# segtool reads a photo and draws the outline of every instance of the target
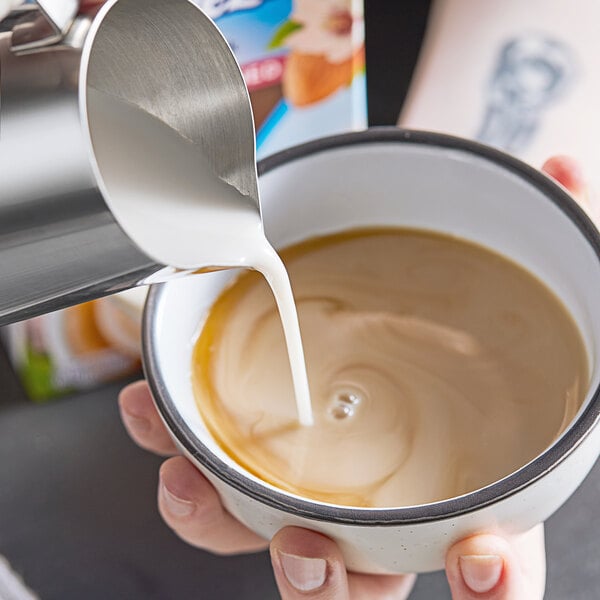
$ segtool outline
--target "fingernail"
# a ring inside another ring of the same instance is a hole
[[[145,418],[136,416],[129,413],[123,413],[124,419],[128,427],[132,430],[139,433],[144,433],[148,432],[151,428],[151,424],[149,420]]]
[[[326,560],[319,558],[309,558],[288,554],[278,551],[281,567],[289,583],[296,589],[300,591],[312,591],[317,589],[325,583],[326,577]]]
[[[168,512],[177,517],[186,517],[191,515],[195,509],[195,504],[190,501],[182,499],[178,497],[168,490],[166,486],[161,481],[160,488],[160,492],[166,508]]]
[[[477,593],[483,593],[488,592],[494,588],[498,583],[500,579],[503,567],[503,560],[500,556],[494,555],[466,555],[459,558],[460,569],[465,584],[473,591]]]

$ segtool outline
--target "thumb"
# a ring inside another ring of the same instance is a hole
[[[589,209],[589,194],[586,181],[579,163],[574,159],[565,155],[557,155],[548,159],[542,166],[542,171],[564,186],[584,208]]]
[[[348,582],[345,567],[337,545],[330,539],[318,533],[295,527],[287,527],[278,532],[273,538],[270,548],[271,558],[277,584],[282,600],[349,600]]]
[[[495,535],[477,535],[457,543],[450,550],[446,559],[446,572],[453,600],[539,600],[543,598],[545,583],[545,561],[543,527],[539,526],[527,533],[509,540]]]

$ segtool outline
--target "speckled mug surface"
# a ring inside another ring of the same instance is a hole
[[[259,163],[261,202],[266,235],[277,248],[315,236],[358,227],[391,226],[419,228],[454,235],[480,244],[513,260],[540,278],[562,301],[579,327],[588,355],[590,380],[584,404],[567,430],[543,453],[510,475],[479,490],[449,500],[401,508],[367,508],[343,507],[302,498],[265,483],[234,462],[211,438],[196,407],[191,381],[191,356],[194,342],[209,308],[235,274],[226,271],[185,278],[152,287],[144,316],[144,367],[158,409],[177,446],[215,485],[228,511],[266,539],[286,525],[307,527],[332,537],[340,546],[350,570],[373,573],[425,572],[442,568],[446,551],[456,541],[471,534],[488,531],[524,532],[548,517],[566,501],[588,473],[600,453],[598,345],[600,341],[600,236],[590,220],[562,188],[530,167],[498,151],[457,138],[436,134],[384,128],[318,140],[274,155]]]

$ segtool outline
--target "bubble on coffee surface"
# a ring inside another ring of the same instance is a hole
[[[328,413],[333,419],[340,421],[352,418],[355,414],[363,400],[363,396],[362,393],[355,390],[344,389],[335,391],[329,404]]]

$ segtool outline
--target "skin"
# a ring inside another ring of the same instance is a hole
[[[144,449],[169,457],[160,468],[158,499],[159,510],[166,524],[185,542],[220,555],[230,555],[259,551],[269,548],[276,581],[283,600],[406,600],[416,580],[414,575],[376,576],[347,572],[339,549],[332,540],[318,533],[295,527],[289,527],[279,531],[269,543],[235,520],[223,507],[215,490],[202,474],[184,457],[179,456],[155,408],[147,384],[141,381],[130,385],[121,392],[119,402],[123,422],[131,438]],[[447,553],[445,569],[453,600],[538,600],[543,598],[545,585],[545,555],[543,525],[521,535],[508,536],[495,532],[485,532],[458,542]],[[585,205],[586,186],[578,165],[570,157],[556,156],[545,162],[543,170],[558,181],[581,203]],[[316,559],[311,565],[321,565],[323,582],[316,589],[299,591],[284,571],[286,555],[302,559]],[[479,565],[478,571],[469,575],[468,564]]]
[[[216,491],[201,473],[183,456],[172,456],[161,465],[159,477],[158,506],[164,521],[184,542],[220,555],[230,555],[260,551],[269,547],[276,580],[283,600],[310,599],[345,600],[402,600],[408,597],[414,582],[414,576],[376,576],[347,573],[339,550],[333,541],[320,534],[299,528],[289,527],[277,533],[270,544],[238,522],[222,507]],[[466,539],[453,546],[446,559],[446,572],[454,600],[510,600],[524,599],[533,600],[542,598],[545,579],[545,560],[543,538],[543,528],[539,526],[526,534],[509,538],[496,535],[484,534]],[[142,448],[166,456],[178,454],[156,411],[147,384],[141,381],[130,385],[121,392],[119,402],[123,422],[130,436]],[[302,557],[324,559],[327,564],[327,576],[324,584],[313,592],[297,592],[283,573],[280,557],[281,553]],[[500,556],[503,562],[502,575],[497,585],[488,594],[474,593],[466,584],[461,573],[460,556]]]

